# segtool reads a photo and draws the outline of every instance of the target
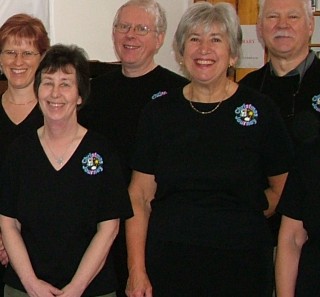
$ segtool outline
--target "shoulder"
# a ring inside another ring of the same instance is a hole
[[[256,70],[249,73],[239,81],[239,84],[243,84],[255,87],[256,84],[261,82],[261,80],[265,72],[266,71],[267,71],[268,64],[267,62],[264,66],[259,69]]]
[[[168,69],[161,66],[157,66],[154,70],[153,73],[156,77],[161,78],[163,83],[168,83],[173,85],[174,86],[182,86],[186,85],[189,81],[188,79]]]

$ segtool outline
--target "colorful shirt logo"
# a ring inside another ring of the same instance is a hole
[[[82,159],[82,167],[85,173],[89,174],[90,175],[95,175],[103,171],[103,160],[101,156],[97,153],[90,153]]]
[[[236,114],[235,118],[238,123],[243,126],[251,126],[257,124],[258,113],[256,108],[253,105],[249,104],[244,104],[241,106],[236,108],[235,113]]]
[[[320,93],[319,95],[315,95],[312,99],[312,106],[314,109],[315,110],[318,112],[320,112]]]
[[[160,97],[164,96],[168,94],[167,91],[159,91],[159,92],[155,94],[150,98],[153,100],[159,97]]]

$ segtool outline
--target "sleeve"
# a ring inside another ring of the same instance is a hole
[[[105,194],[100,196],[100,200],[98,207],[98,221],[101,221],[118,218],[123,219],[127,219],[133,216],[133,213],[129,196],[124,178],[122,169],[120,165],[120,161],[116,152],[111,150],[108,155],[107,161],[104,165],[105,174],[104,183]]]
[[[17,146],[15,141],[10,147],[4,161],[1,166],[0,176],[1,180],[0,187],[0,213],[6,216],[17,218],[16,207],[16,199],[19,194],[19,155],[16,149],[19,145]]]
[[[265,168],[265,174],[268,176],[273,176],[281,174],[288,172],[292,165],[293,157],[293,145],[290,137],[284,122],[280,115],[278,108],[275,104],[269,97],[264,98],[266,105],[266,111],[264,115],[262,120],[264,123],[264,140],[262,145],[263,147],[263,168]]]
[[[286,183],[281,197],[278,205],[276,211],[281,214],[297,220],[302,220],[302,215],[304,196],[305,192],[304,187],[301,177],[299,173],[299,169],[295,166],[289,174]]]
[[[150,102],[143,111],[140,118],[137,131],[133,153],[131,161],[131,169],[148,174],[155,174],[155,166],[157,162],[157,142],[156,144],[157,137],[161,136],[156,134],[158,134],[155,123],[157,114],[152,107],[157,102]]]

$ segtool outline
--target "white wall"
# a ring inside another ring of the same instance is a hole
[[[51,26],[51,37],[52,43],[74,43],[84,48],[88,53],[90,59],[104,61],[117,61],[113,48],[111,35],[113,18],[117,9],[127,0],[53,0],[51,6],[52,11]],[[156,57],[156,62],[174,71],[179,72],[179,65],[175,62],[172,46],[172,42],[174,33],[181,16],[192,0],[157,0],[167,12],[168,28],[165,43],[159,52]]]

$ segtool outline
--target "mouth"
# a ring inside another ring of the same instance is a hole
[[[205,59],[195,59],[196,64],[201,65],[213,65],[215,62],[216,61]]]
[[[20,75],[18,74],[23,74],[28,70],[24,68],[25,69],[17,69],[15,68],[10,70],[15,74]]]
[[[54,108],[58,108],[64,106],[64,103],[52,102],[48,101],[48,105]]]
[[[123,45],[124,48],[127,49],[132,50],[140,48],[138,47],[140,46],[128,45]]]

